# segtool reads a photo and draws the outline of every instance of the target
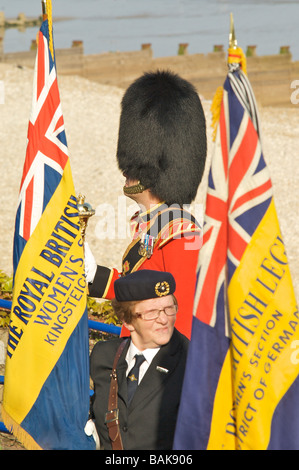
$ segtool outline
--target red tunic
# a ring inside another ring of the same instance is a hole
[[[151,217],[144,218],[144,214],[135,214],[131,220],[133,232],[133,239],[123,257],[123,273],[121,274],[115,269],[110,269],[99,266],[93,283],[89,287],[89,296],[110,299],[114,298],[114,281],[121,276],[141,268],[171,272],[176,282],[176,289],[175,294],[179,306],[175,327],[189,339],[191,335],[192,316],[196,279],[196,269],[201,238],[199,226],[189,213],[180,209],[180,216],[176,213],[174,217],[160,227],[155,240],[153,252],[150,257],[138,255],[138,247],[140,243],[140,236],[153,220],[153,211],[146,214]]]

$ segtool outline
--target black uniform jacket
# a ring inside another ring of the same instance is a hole
[[[172,337],[168,344],[160,348],[140,383],[129,407],[127,403],[127,388],[126,375],[127,363],[125,358],[130,342],[130,338],[119,360],[117,368],[118,386],[118,401],[120,428],[124,450],[155,450],[172,449],[175,428],[183,380],[189,340],[175,329]],[[95,391],[93,405],[93,412],[95,419],[97,431],[104,449],[111,449],[108,430],[104,421],[107,410],[112,366],[117,349],[124,338],[96,343],[91,355],[91,377],[94,383]]]

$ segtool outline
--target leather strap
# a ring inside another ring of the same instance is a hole
[[[115,356],[112,368],[110,388],[108,404],[108,410],[105,416],[105,422],[108,428],[109,437],[111,441],[112,449],[115,450],[123,450],[123,446],[119,426],[119,420],[118,397],[118,388],[117,375],[116,370],[117,364],[126,344],[128,339],[125,339],[120,345]]]

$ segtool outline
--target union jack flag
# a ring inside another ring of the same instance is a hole
[[[48,46],[47,27],[46,21],[41,27],[38,37],[39,45],[36,61],[34,76],[32,106],[28,129],[26,154],[19,196],[15,235],[19,239],[14,244],[14,267],[17,266],[24,247],[37,225],[44,210],[52,196],[60,181],[66,164],[68,160],[68,150],[59,93],[55,63],[55,57],[52,56]]]
[[[264,216],[273,195],[272,186],[269,172],[264,160],[259,133],[259,120],[254,96],[246,75],[240,70],[236,72],[229,72],[225,83],[218,130],[214,152],[209,175],[208,188],[206,200],[205,221],[202,247],[198,267],[198,280],[194,306],[196,316],[202,321],[212,326],[216,323],[217,302],[220,290],[224,283],[228,283],[241,260],[243,254],[256,228]]]
[[[192,331],[174,443],[174,450],[234,450],[299,449],[299,414],[298,400],[299,386],[299,361],[290,359],[299,333],[289,326],[298,324],[299,315],[284,246],[274,206],[272,184],[262,151],[259,121],[254,96],[247,77],[235,63],[231,68],[224,84],[221,110],[209,175],[204,222],[203,245],[199,253],[197,272],[197,284],[194,301]],[[271,351],[274,346],[280,353],[274,356]]]

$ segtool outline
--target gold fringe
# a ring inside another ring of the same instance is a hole
[[[2,418],[4,423],[6,427],[21,443],[27,450],[43,450],[29,434],[24,430],[23,430],[21,426],[12,419],[2,406],[1,409]]]
[[[217,89],[212,102],[210,110],[211,110],[212,116],[212,121],[211,125],[213,129],[213,130],[212,138],[214,142],[216,138],[216,136],[218,124],[220,117],[221,105],[223,97],[223,87],[221,86],[217,88]]]
[[[52,4],[51,0],[46,0],[46,9],[48,20],[49,38],[49,48],[51,53],[52,59],[53,61],[54,59],[54,50],[53,39],[52,30],[53,26],[52,21]]]

